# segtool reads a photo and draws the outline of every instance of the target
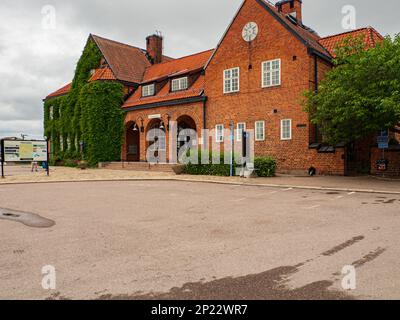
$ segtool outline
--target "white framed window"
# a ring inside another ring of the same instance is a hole
[[[258,121],[256,122],[255,123],[255,140],[258,141],[264,141],[265,139],[265,121]]]
[[[153,96],[155,93],[155,84],[149,84],[151,85],[146,85],[142,87],[142,97],[144,97]]]
[[[281,140],[291,140],[292,138],[292,120],[290,119],[284,119],[282,120],[281,121]]]
[[[172,80],[172,84],[171,91],[177,91],[186,90],[188,87],[188,78],[186,77],[182,77],[184,78],[174,79]]]
[[[246,130],[246,123],[238,123],[237,126],[237,141],[240,142],[242,141],[243,132],[247,131]]]
[[[216,142],[218,143],[222,143],[224,140],[224,126],[220,124],[218,125],[216,125]]]
[[[277,86],[281,85],[281,59],[275,59],[277,60],[273,60],[262,62],[262,88],[269,87]]]
[[[224,70],[224,93],[228,93],[239,92],[240,88],[240,67]]]
[[[49,119],[52,120],[54,119],[54,108],[55,107],[51,106],[49,108]]]

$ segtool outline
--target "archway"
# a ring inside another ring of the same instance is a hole
[[[139,162],[140,160],[140,129],[136,123],[135,122],[131,122],[127,124],[126,129],[126,160],[130,162]]]
[[[181,133],[183,130],[190,129],[196,131],[197,129],[196,123],[193,118],[187,115],[185,115],[178,118],[177,121],[178,130],[177,131],[178,135],[177,146],[178,155],[179,155],[179,151],[182,147],[183,146],[190,141],[191,137],[190,135],[186,135],[185,137],[182,137]]]
[[[166,161],[166,153],[167,149],[166,140],[166,126],[164,122],[160,119],[154,119],[147,125],[146,136],[146,148],[155,159],[147,159],[147,161],[152,162],[157,162],[157,163]]]

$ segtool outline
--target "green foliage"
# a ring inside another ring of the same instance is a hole
[[[199,150],[198,157],[198,164],[194,164],[190,163],[185,166],[183,173],[191,175],[199,175],[222,176],[230,176],[230,164],[224,164],[225,155],[222,152],[220,155],[220,164],[212,164],[213,155],[210,152],[209,156],[209,160],[210,164],[202,164],[202,156]],[[236,163],[234,169],[234,171],[236,167]]]
[[[220,164],[189,164],[185,166],[184,171],[185,174],[196,175],[227,176],[230,176],[230,164],[224,164],[224,154],[221,154],[220,159]],[[274,177],[276,170],[276,162],[273,158],[269,157],[259,157],[255,159],[254,165],[257,175],[261,177]],[[237,168],[242,167],[234,163],[234,175]],[[210,163],[212,158],[210,154]],[[199,159],[201,159],[201,155],[199,155]],[[198,161],[201,163],[201,160]]]
[[[110,161],[119,159],[123,134],[123,118],[121,108],[123,101],[123,86],[118,83],[104,82],[88,83],[91,70],[99,68],[102,55],[94,41],[90,38],[77,65],[70,92],[65,96],[51,99],[45,102],[45,110],[44,123],[45,133],[51,140],[53,145],[52,162],[64,162],[64,165],[76,164],[82,157],[80,150],[80,141],[85,142],[85,149],[84,158],[88,160],[88,165],[95,166],[100,161]],[[54,108],[54,117],[50,120],[50,107]],[[61,147],[61,137],[63,142]]]
[[[347,143],[355,140],[365,138],[381,130],[395,126],[400,120],[400,34],[393,39],[387,38],[374,48],[367,50],[361,47],[358,41],[347,40],[335,50],[338,56],[335,62],[336,67],[330,71],[321,83],[317,93],[311,91],[306,93],[307,100],[304,108],[310,113],[312,123],[317,124],[321,130],[325,142],[333,144],[343,142]]]
[[[273,158],[269,157],[258,157],[256,158],[255,159],[254,164],[256,172],[259,177],[271,177],[275,176],[277,166],[276,162]]]
[[[123,102],[123,86],[115,82],[92,82],[84,86],[81,91],[79,99],[79,103],[82,109],[81,122],[82,137],[85,144],[84,158],[88,161],[89,166],[95,166],[98,162],[111,161],[115,161],[120,159],[121,146],[123,142],[124,120],[121,106]]]

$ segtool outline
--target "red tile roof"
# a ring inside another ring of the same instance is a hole
[[[329,52],[321,45],[318,41],[320,37],[316,32],[302,24],[296,24],[290,21],[288,17],[284,14],[278,11],[278,9],[267,0],[259,0],[269,12],[270,12],[288,29],[296,34],[301,40],[305,42],[305,44],[320,53],[321,53],[329,58],[330,56]]]
[[[45,98],[46,100],[48,99],[57,97],[65,95],[70,91],[72,84],[73,83],[69,83],[56,91],[50,94]]]
[[[116,80],[116,78],[110,68],[104,68],[100,69],[96,69],[94,73],[90,79],[89,78],[89,82],[100,80]]]
[[[170,92],[170,85],[166,84],[155,96],[147,97],[142,98],[142,92],[140,86],[131,97],[127,100],[123,106],[123,108],[133,107],[162,102],[168,101],[172,101],[184,99],[201,96],[204,91],[204,85],[205,81],[204,76],[202,74],[188,90],[179,91],[175,92]]]
[[[166,77],[187,73],[204,68],[204,67],[211,55],[214,50],[209,50],[184,57],[168,62],[153,65],[147,68],[146,69],[143,79],[143,83],[157,80]]]
[[[95,35],[91,35],[92,38],[98,46],[101,52],[108,63],[118,81],[119,80],[136,83],[141,82],[146,67],[151,65],[146,56],[146,52],[142,49],[118,42],[100,37]]]
[[[188,74],[188,73],[202,70],[213,53],[213,50],[209,50],[181,58],[169,62],[153,65],[147,68],[143,79],[143,83],[153,82],[171,77]],[[123,107],[130,107],[173,100],[189,98],[202,95],[204,91],[204,77],[202,74],[191,87],[186,90],[175,92],[170,92],[170,82],[163,87],[155,96],[147,97],[142,97],[142,91],[140,86],[135,92],[125,103]]]
[[[334,58],[335,56],[334,51],[337,45],[347,38],[351,37],[354,38],[360,37],[364,37],[365,47],[367,48],[371,48],[384,39],[382,35],[373,28],[371,27],[363,28],[342,33],[322,38],[318,42],[325,47],[330,53]]]

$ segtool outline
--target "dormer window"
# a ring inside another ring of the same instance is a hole
[[[184,90],[188,89],[188,78],[186,77],[182,77],[184,78],[174,79],[172,81],[171,90],[172,92]]]
[[[149,85],[143,86],[142,89],[142,97],[154,96],[155,94],[155,84],[151,84]]]

